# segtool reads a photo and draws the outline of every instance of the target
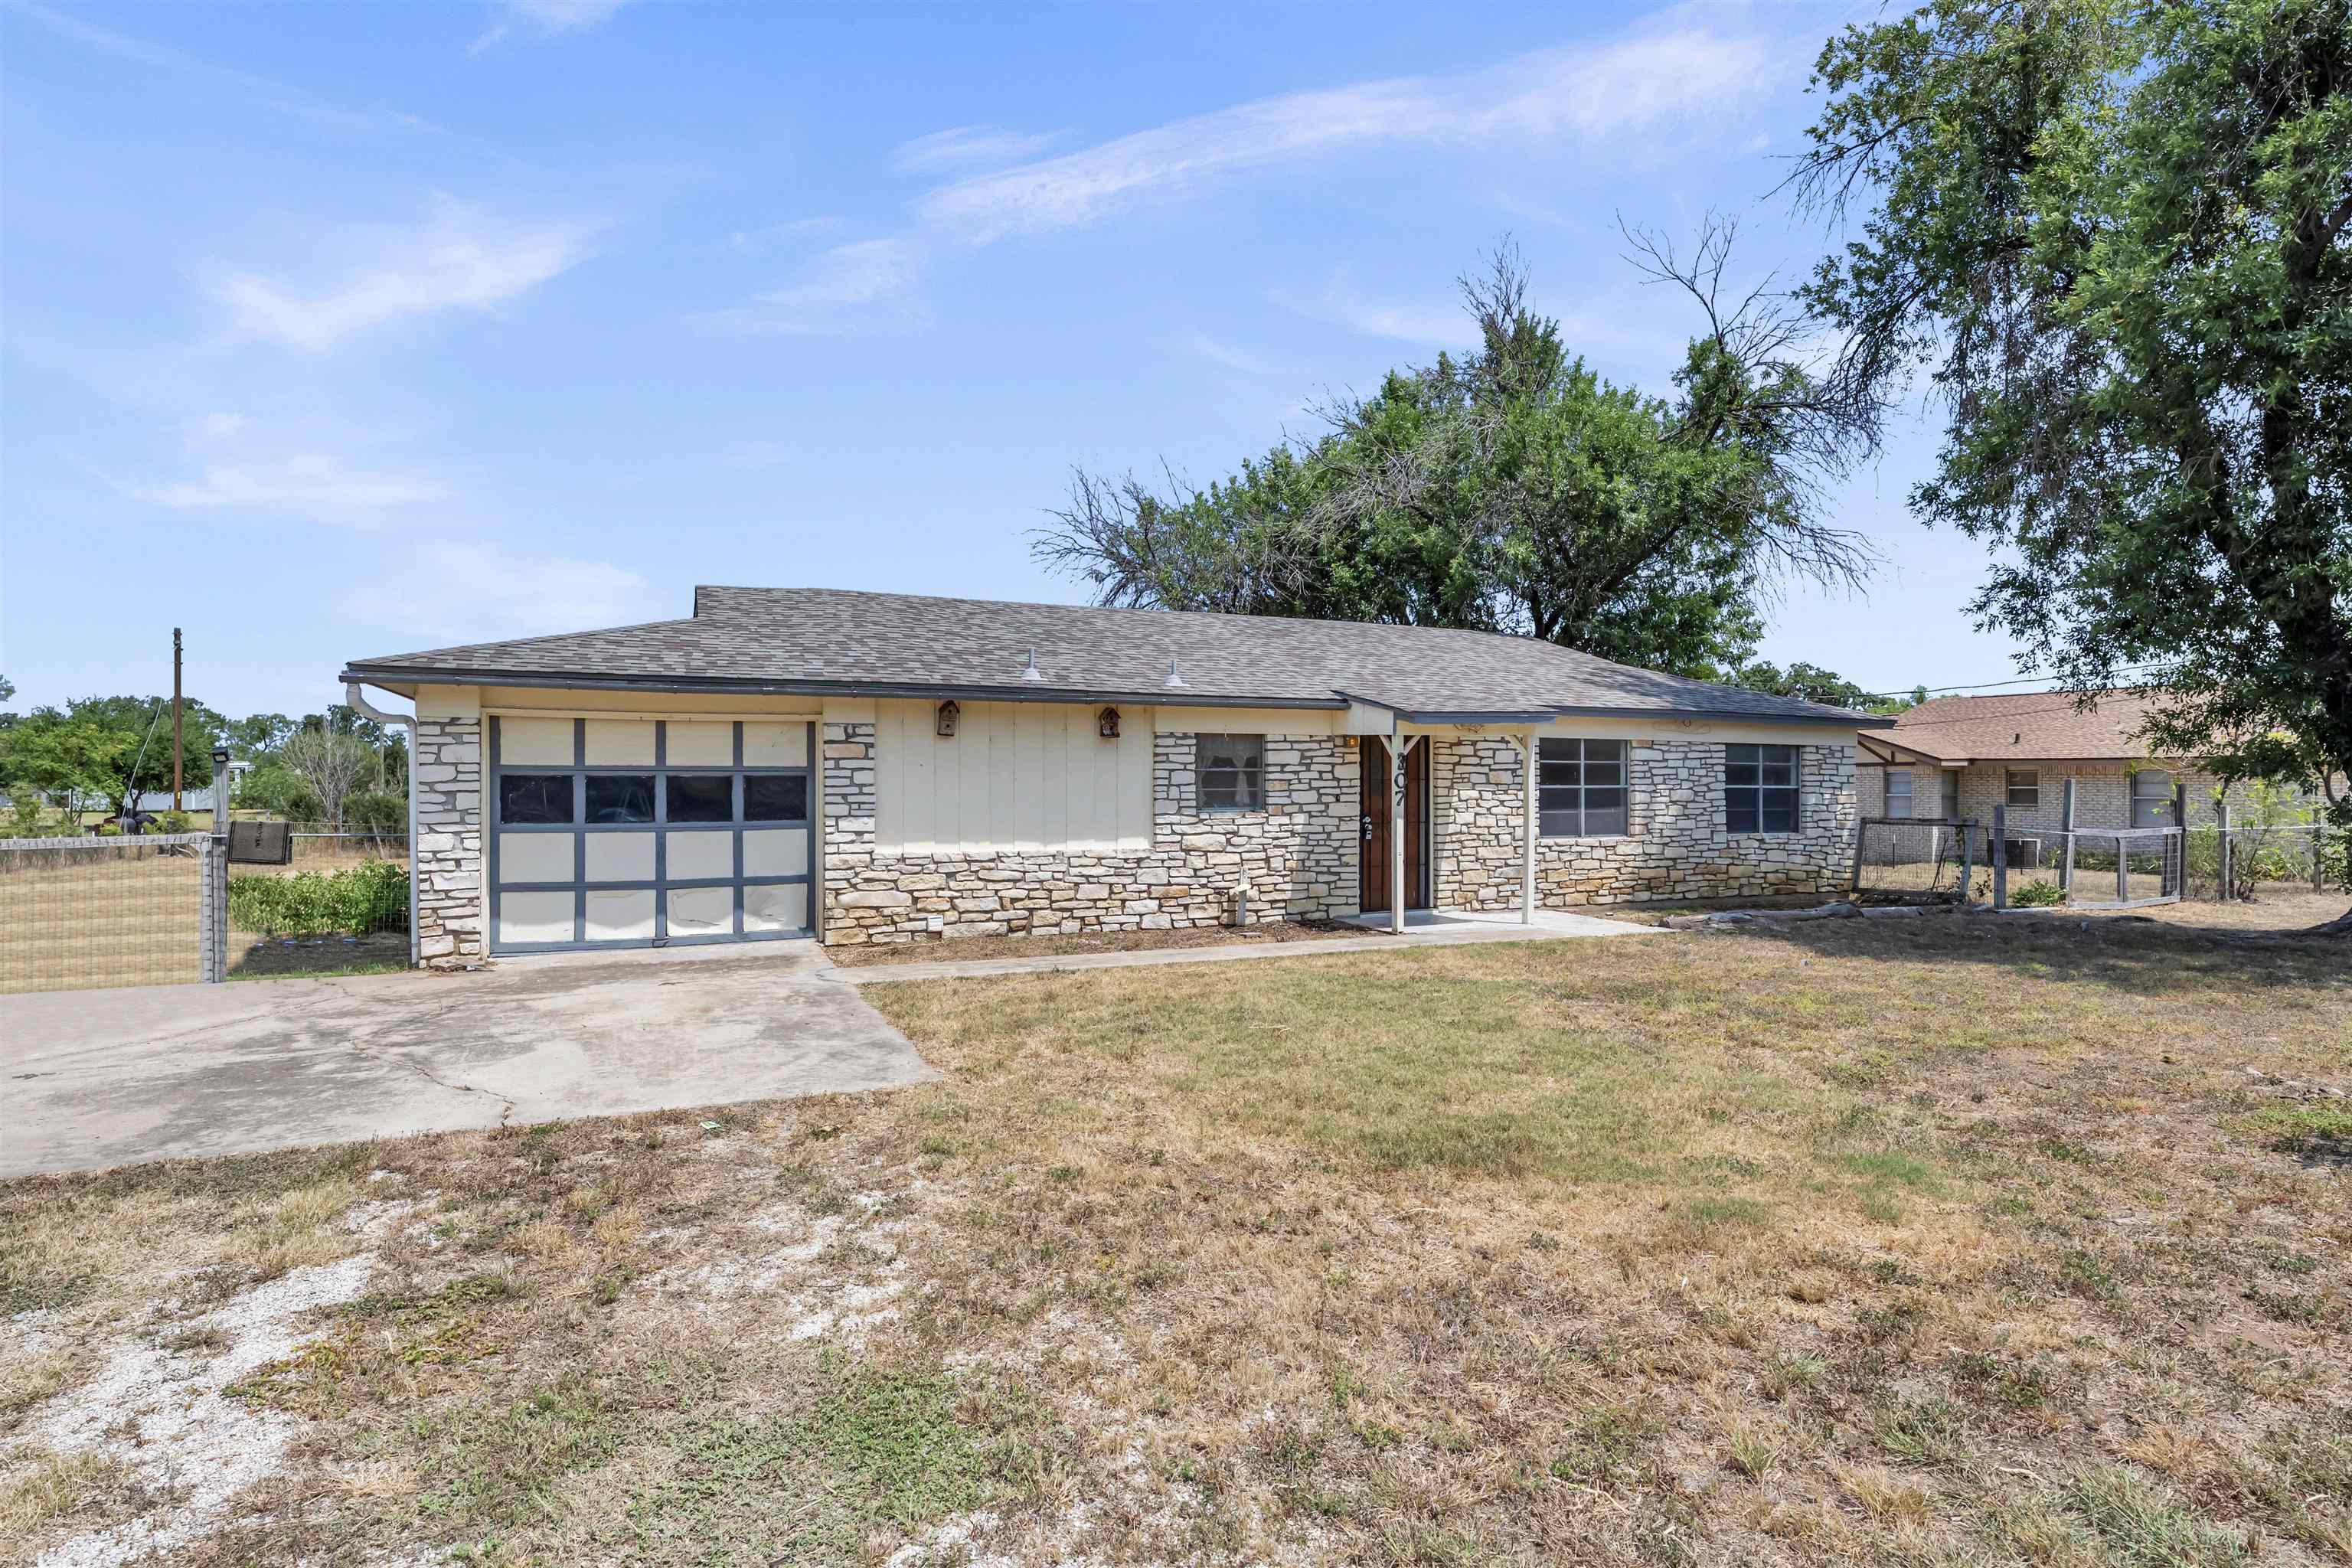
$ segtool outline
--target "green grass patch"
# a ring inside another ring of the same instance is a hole
[[[2249,1132],[2265,1146],[2278,1152],[2309,1157],[2352,1159],[2352,1103],[2321,1102],[2267,1108],[2242,1119]]]

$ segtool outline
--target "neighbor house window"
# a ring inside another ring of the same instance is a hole
[[[2011,809],[2039,809],[2038,770],[2011,770],[2006,772],[2005,805]]]
[[[1628,831],[1628,765],[1626,742],[1546,738],[1539,741],[1538,803],[1540,834],[1546,837],[1622,835]]]
[[[2174,777],[2164,770],[2144,769],[2132,773],[2130,783],[2130,826],[2137,828],[2173,826]]]
[[[1205,809],[1256,809],[1263,806],[1263,735],[1201,733],[1196,738],[1196,773],[1199,805]]]
[[[1885,815],[1894,818],[1909,818],[1913,816],[1914,780],[1911,770],[1890,768],[1885,772]]]
[[[1787,834],[1799,830],[1798,747],[1789,745],[1728,744],[1725,748],[1724,788],[1727,830],[1734,834]]]
[[[1956,770],[1946,769],[1940,771],[1940,795],[1939,815],[1946,820],[1958,820],[1960,813],[1960,775]]]

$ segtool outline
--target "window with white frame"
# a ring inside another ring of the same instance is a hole
[[[2009,769],[2005,776],[2005,805],[2011,809],[2039,809],[2039,770],[2025,770]]]
[[[1946,820],[1958,820],[1960,814],[1960,774],[1956,769],[1940,769],[1939,792],[1939,816]]]
[[[1203,809],[1262,809],[1264,735],[1202,733],[1196,735],[1196,784],[1199,805]]]
[[[1885,815],[1889,817],[1908,819],[1913,816],[1914,776],[1910,768],[1889,767],[1885,772]]]
[[[1724,791],[1727,831],[1733,834],[1793,834],[1799,828],[1799,748],[1793,745],[1733,744],[1725,746]]]
[[[1549,837],[1623,835],[1629,830],[1629,790],[1627,742],[1622,741],[1541,738],[1539,747],[1538,802],[1540,835]]]
[[[2130,826],[2135,828],[2165,827],[2174,826],[2174,777],[2169,772],[2155,769],[2140,769],[2130,775]]]

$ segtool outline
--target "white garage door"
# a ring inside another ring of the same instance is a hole
[[[653,946],[801,937],[810,934],[814,726],[806,721],[549,719],[495,715],[490,721],[488,863],[493,953],[515,953],[579,948]]]

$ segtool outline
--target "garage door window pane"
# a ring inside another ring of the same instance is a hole
[[[807,779],[805,774],[759,775],[745,776],[745,819],[751,821],[802,821],[807,817]]]
[[[574,819],[572,779],[567,774],[507,773],[500,776],[499,795],[500,822],[509,825],[571,824]]]
[[[732,779],[723,775],[673,774],[666,778],[667,821],[674,823],[720,823],[733,820]]]
[[[649,823],[654,820],[654,782],[652,774],[591,775],[586,780],[587,821],[593,824],[619,824]]]

